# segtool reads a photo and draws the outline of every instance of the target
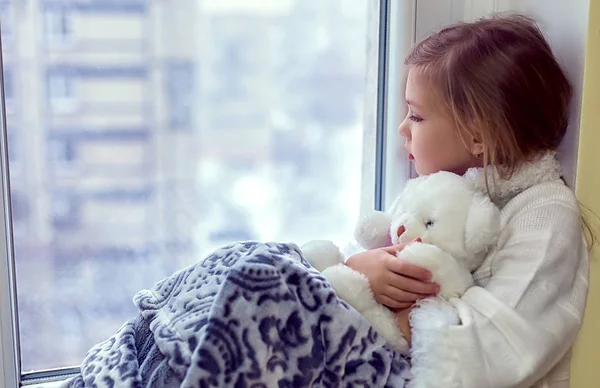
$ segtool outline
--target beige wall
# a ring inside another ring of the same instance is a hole
[[[600,0],[590,0],[589,24],[586,61],[584,76],[583,100],[580,135],[577,172],[577,181],[576,192],[580,201],[596,214],[600,215],[600,77]],[[591,255],[591,286],[583,329],[576,345],[572,365],[572,380],[571,387],[580,388],[594,388],[600,386],[600,333],[598,329],[600,325],[600,268],[598,261],[600,257],[600,248],[597,244]],[[599,219],[587,214],[588,220],[592,221],[596,234],[600,237]]]

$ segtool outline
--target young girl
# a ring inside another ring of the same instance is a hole
[[[405,147],[420,176],[443,170],[462,174],[486,191],[501,210],[502,233],[498,241],[474,275],[477,284],[462,297],[451,301],[459,313],[461,325],[448,328],[448,342],[442,346],[452,346],[457,357],[460,375],[458,385],[462,387],[569,387],[570,349],[581,326],[588,289],[588,258],[578,203],[573,193],[562,181],[560,166],[554,154],[567,129],[571,91],[570,85],[538,27],[528,17],[512,15],[495,17],[449,27],[419,43],[405,61],[407,68],[406,101],[409,113],[398,129],[405,141]],[[425,270],[398,260],[393,249],[366,251],[351,257],[346,264],[367,276],[378,301],[396,310],[399,324],[408,335],[408,313],[413,302],[437,292],[436,285],[427,282],[429,274]]]

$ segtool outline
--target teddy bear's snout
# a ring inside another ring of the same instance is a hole
[[[403,235],[406,230],[405,226],[404,225],[400,225],[397,230],[396,235],[397,235],[399,239],[400,237],[401,236]]]
[[[399,218],[390,231],[392,235],[392,243],[407,243],[416,239],[416,238],[420,238],[424,239],[424,236],[426,229],[422,221],[422,217],[418,215],[406,214]]]

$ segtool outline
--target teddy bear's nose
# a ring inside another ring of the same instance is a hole
[[[397,231],[397,236],[399,237],[405,232],[405,228],[402,224],[401,227],[400,225]]]

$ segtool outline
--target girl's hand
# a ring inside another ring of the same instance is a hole
[[[353,269],[362,273],[367,277],[376,300],[380,303],[394,309],[403,309],[409,307],[417,300],[437,294],[440,286],[426,282],[432,278],[430,272],[414,264],[396,257],[396,253],[404,248],[406,244],[399,244],[394,246],[370,250],[353,255],[346,261],[346,265]]]

